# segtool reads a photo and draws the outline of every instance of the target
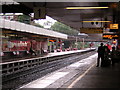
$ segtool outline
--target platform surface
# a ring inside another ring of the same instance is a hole
[[[26,89],[26,88],[30,89],[34,89],[33,90],[37,88],[41,89],[46,88],[55,88],[53,89],[62,88],[70,89],[77,88],[98,88],[112,88],[116,89],[120,88],[120,78],[119,80],[120,74],[120,63],[116,63],[115,66],[103,67],[96,67],[96,65],[97,53],[85,59],[83,59],[70,65],[60,69],[45,76],[27,84],[22,86],[18,90]]]
[[[74,53],[88,51],[89,50],[96,49],[94,48],[86,48],[82,50],[78,50],[66,51],[60,52],[48,53],[47,55],[41,56],[37,56],[31,57],[27,59],[23,57],[24,58],[16,58],[16,60],[11,60],[7,61],[3,62],[5,61],[0,62],[0,66],[2,64],[6,64],[18,62],[30,60],[41,58],[52,57],[57,56],[70,54]]]

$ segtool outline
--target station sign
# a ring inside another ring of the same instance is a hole
[[[110,24],[110,29],[118,29],[118,24]]]
[[[118,34],[103,34],[103,39],[118,39]]]
[[[98,34],[103,33],[103,28],[81,28],[80,31],[80,33],[93,34]]]
[[[118,26],[120,25],[116,24],[110,24],[110,32],[118,32]]]
[[[49,40],[49,42],[56,42],[56,40]]]
[[[34,7],[34,18],[37,19],[45,19],[46,17],[46,11],[45,7]]]

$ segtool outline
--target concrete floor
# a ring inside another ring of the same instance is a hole
[[[115,64],[115,66],[103,67],[96,67],[97,54],[96,54],[84,59],[79,61],[61,69],[47,75],[42,78],[41,78],[30,83],[21,87],[20,90],[22,90],[26,88],[32,88],[32,90],[36,88],[40,88],[45,89],[45,88],[51,90],[55,89],[59,90],[60,89],[62,90],[63,88],[69,90],[67,89],[71,90],[76,88],[78,90],[78,88],[81,89],[95,89],[97,90],[102,89],[104,88],[105,90],[109,88],[115,88],[112,90],[118,90],[118,87],[120,90],[120,62]]]
[[[117,62],[115,66],[105,67],[95,67],[97,66],[92,67],[86,75],[75,84],[72,88],[119,88],[120,90],[120,61],[118,64]]]

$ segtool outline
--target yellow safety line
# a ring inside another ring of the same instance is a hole
[[[85,76],[85,74],[87,74],[90,69],[94,66],[96,65],[94,64],[90,67],[81,75],[74,81],[66,88],[72,88],[81,78]]]

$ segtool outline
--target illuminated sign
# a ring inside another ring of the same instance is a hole
[[[118,42],[115,40],[111,42],[114,44],[116,44]]]
[[[49,42],[56,42],[56,40],[49,40]]]
[[[80,31],[80,33],[92,34],[96,34],[97,33],[98,34],[103,33],[103,29],[101,28],[81,28]]]
[[[118,24],[110,24],[110,29],[118,29]]]
[[[118,39],[118,35],[116,34],[103,34],[103,39]]]

